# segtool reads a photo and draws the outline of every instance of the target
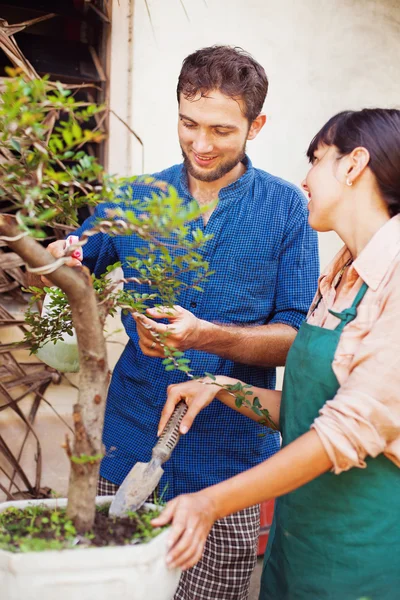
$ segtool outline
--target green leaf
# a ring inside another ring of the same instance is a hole
[[[80,141],[82,137],[82,130],[78,123],[74,122],[73,123],[71,129],[72,134],[78,142],[79,141]]]
[[[50,220],[54,218],[58,213],[59,212],[58,208],[49,208],[42,212],[38,217],[39,221],[45,222]]]
[[[207,377],[211,379],[212,381],[216,381],[216,379],[215,375],[211,374],[212,373],[205,372],[205,377]]]
[[[68,129],[64,128],[62,131],[62,136],[64,140],[68,146],[73,144],[73,137],[71,131]]]
[[[253,405],[252,410],[257,416],[262,417],[264,416],[262,411],[258,408]]]
[[[228,391],[235,392],[240,391],[242,389],[242,385],[241,382],[237,382],[237,383],[233,385],[229,385],[226,387],[230,390]]]
[[[21,153],[21,147],[20,142],[13,138],[11,138],[10,143],[13,149],[20,153]]]

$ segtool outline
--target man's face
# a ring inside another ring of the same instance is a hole
[[[200,94],[190,101],[181,94],[179,105],[179,113],[178,134],[185,166],[190,174],[196,179],[207,182],[216,181],[228,173],[243,159],[249,132],[249,123],[244,114],[242,101],[227,97],[217,90],[212,90],[203,98]]]

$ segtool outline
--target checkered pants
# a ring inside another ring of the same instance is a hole
[[[206,543],[202,559],[192,568],[182,574],[174,600],[248,600],[250,578],[256,563],[260,518],[260,506],[255,506],[217,521],[211,530]],[[118,487],[100,476],[98,486],[98,495],[111,495],[116,493]]]

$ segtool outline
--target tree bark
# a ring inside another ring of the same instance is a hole
[[[73,324],[77,335],[80,364],[80,373],[78,403],[74,407],[73,417],[75,430],[74,444],[72,451],[67,440],[67,452],[70,458],[71,468],[69,485],[67,514],[73,521],[78,532],[83,533],[92,528],[95,514],[95,500],[100,461],[103,452],[102,435],[105,403],[109,378],[109,373],[104,335],[97,304],[95,292],[93,288],[89,271],[85,268],[73,268],[62,266],[46,277],[55,285],[59,287],[66,293],[71,307]],[[10,248],[20,256],[28,266],[33,268],[48,265],[56,260],[40,244],[31,237],[27,236],[12,242],[7,242]],[[17,237],[21,232],[13,219],[0,214],[0,236]]]

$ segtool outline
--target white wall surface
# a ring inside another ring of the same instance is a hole
[[[111,102],[127,116],[127,103],[130,107],[129,123],[145,143],[144,170],[154,172],[180,161],[180,151],[176,135],[177,109],[175,89],[182,61],[185,56],[199,48],[214,44],[230,44],[240,46],[250,52],[265,68],[270,81],[270,90],[264,107],[269,120],[260,136],[248,145],[248,152],[256,166],[287,179],[299,185],[307,170],[305,151],[311,138],[329,117],[342,109],[356,109],[367,106],[399,106],[400,99],[400,0],[253,0],[147,0],[152,20],[151,24],[144,0],[114,0],[111,87]],[[113,120],[110,153],[110,168],[123,174],[141,172],[142,157],[140,145],[132,139],[131,156],[127,153],[125,132]],[[321,236],[321,264],[325,265],[341,245],[332,233]],[[133,41],[127,57],[129,22],[133,28]],[[134,4],[133,22],[129,17]],[[133,56],[133,65],[128,63]]]

